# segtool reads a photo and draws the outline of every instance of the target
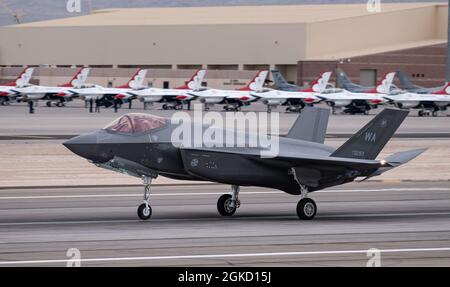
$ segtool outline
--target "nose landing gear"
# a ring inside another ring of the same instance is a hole
[[[138,208],[137,213],[139,218],[143,220],[149,220],[152,214],[152,209],[150,205],[150,186],[153,179],[152,177],[144,176],[141,178],[143,179],[144,189],[144,197],[143,204],[141,204]]]

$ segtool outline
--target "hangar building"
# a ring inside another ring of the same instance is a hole
[[[210,70],[206,79],[210,86],[234,88],[240,86],[260,68],[277,68],[291,81],[303,84],[312,80],[320,70],[343,66],[354,80],[370,85],[386,71],[399,68],[404,69],[410,75],[417,75],[418,84],[431,85],[442,81],[445,75],[447,32],[447,3],[382,3],[380,12],[370,12],[365,4],[209,7],[175,8],[149,8],[96,10],[91,15],[0,27],[0,78],[10,78],[18,70],[18,66],[29,65],[39,66],[36,79],[43,84],[56,84],[62,81],[57,75],[64,77],[73,72],[68,67],[88,65],[94,68],[92,82],[103,84],[119,84],[137,67],[152,69],[151,84],[157,86],[174,86],[180,84],[192,70],[202,67]],[[63,73],[46,67],[62,68]]]

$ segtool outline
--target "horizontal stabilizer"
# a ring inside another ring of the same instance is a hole
[[[372,177],[381,175],[382,174],[390,170],[406,163],[414,159],[420,155],[428,149],[426,148],[422,148],[420,149],[412,150],[408,151],[400,152],[393,154],[389,156],[383,160],[385,162],[385,166],[379,168],[373,173],[366,177],[364,180],[366,180]]]
[[[304,108],[294,124],[288,133],[287,138],[307,141],[320,143],[324,143],[328,122],[330,111],[329,109],[311,107]]]
[[[409,151],[399,152],[389,156],[385,159],[385,161],[394,167],[396,167],[406,163],[412,160],[427,150],[427,148],[420,148],[422,149],[411,150]]]

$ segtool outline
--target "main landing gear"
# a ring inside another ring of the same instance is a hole
[[[223,216],[232,216],[240,206],[239,194],[240,188],[239,186],[233,185],[232,188],[232,194],[225,194],[221,196],[218,200],[217,205],[218,212]]]
[[[300,196],[301,198],[297,205],[296,211],[299,218],[303,220],[312,220],[315,216],[317,212],[317,206],[315,202],[311,199],[307,197],[309,191],[307,186],[301,183],[298,177],[297,176],[295,168],[291,168],[291,172],[294,177],[300,188]]]
[[[137,213],[140,219],[145,220],[151,219],[150,218],[152,214],[152,209],[150,205],[150,187],[153,177],[143,176],[142,179],[143,179],[144,189],[144,197],[143,204],[141,204],[138,208]]]

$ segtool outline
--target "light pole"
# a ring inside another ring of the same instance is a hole
[[[448,24],[447,22],[448,29],[447,46],[447,57],[446,74],[446,81],[449,82],[450,82],[450,42],[449,44],[450,38],[450,0],[449,0],[448,5]]]

